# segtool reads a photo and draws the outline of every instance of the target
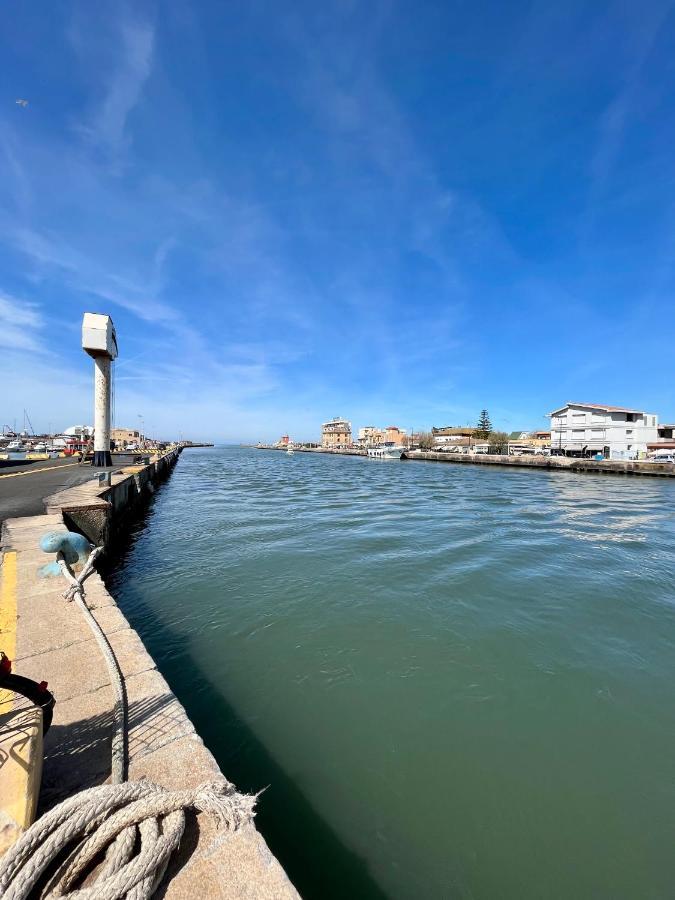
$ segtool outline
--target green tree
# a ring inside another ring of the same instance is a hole
[[[487,440],[492,430],[492,426],[487,409],[483,409],[480,414],[476,429],[474,433],[476,438],[482,440]]]

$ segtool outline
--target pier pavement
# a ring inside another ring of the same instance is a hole
[[[44,497],[97,478],[99,472],[112,470],[94,469],[88,464],[80,465],[70,457],[26,462],[13,467],[0,469],[0,529],[5,519],[18,517],[39,515],[44,512]]]

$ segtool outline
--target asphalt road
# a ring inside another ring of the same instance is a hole
[[[0,468],[0,526],[4,519],[22,516],[38,515],[44,513],[44,498],[59,491],[82,483],[98,476],[104,469],[95,469],[90,465],[77,465],[70,457],[46,460],[36,460],[31,463],[15,467]]]

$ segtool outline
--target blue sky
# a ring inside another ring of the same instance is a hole
[[[56,3],[4,5],[0,42],[0,421],[20,421],[25,406],[37,430],[91,420],[91,365],[78,346],[81,315],[86,309],[112,314],[122,352],[116,367],[116,424],[133,425],[141,413],[152,432],[229,440],[318,436],[320,421],[339,413],[357,425],[398,423],[402,427],[474,423],[482,406],[504,430],[544,426],[544,414],[569,399],[642,407],[675,421],[673,365],[675,346],[675,8],[667,2],[309,2]]]

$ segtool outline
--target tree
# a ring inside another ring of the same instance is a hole
[[[417,436],[417,442],[420,449],[425,449],[429,450],[433,449],[434,441],[434,435],[429,432],[420,432]]]
[[[491,453],[506,453],[508,448],[509,436],[506,432],[500,431],[494,431],[489,434],[488,441]]]
[[[492,426],[487,409],[482,409],[475,431],[475,438],[483,440],[487,440],[492,430]]]

